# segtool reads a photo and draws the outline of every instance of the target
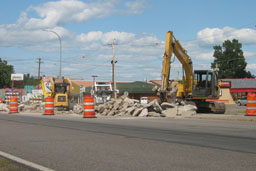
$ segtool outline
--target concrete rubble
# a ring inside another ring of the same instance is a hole
[[[3,111],[8,112],[9,110],[6,104],[2,103],[0,105],[0,111]]]
[[[82,106],[78,104],[76,104],[75,106],[74,104],[73,111],[72,112],[76,114],[78,114],[82,115],[83,114],[83,110],[84,110]]]
[[[129,116],[138,117],[169,117],[184,116],[188,116],[195,115],[197,110],[196,106],[184,104],[184,102],[182,105],[174,103],[169,103],[165,102],[160,105],[157,100],[154,100],[147,104],[140,104],[139,100],[129,99],[125,94],[118,99],[116,100],[112,100],[104,104],[95,107],[95,110],[97,115],[106,116],[122,116],[131,117]]]
[[[44,111],[44,107],[45,103],[36,103],[32,104],[20,104],[19,107],[19,111],[22,112],[34,112],[39,113]]]
[[[157,99],[152,101],[147,104],[141,104],[139,100],[132,99],[128,98],[128,94],[124,94],[124,95],[115,100],[113,99],[104,104],[99,105],[95,107],[95,111],[96,115],[100,116],[104,116],[139,117],[171,117],[190,116],[195,115],[197,110],[196,106],[189,104],[185,104],[184,102],[176,103],[169,103],[165,102],[160,105]],[[45,102],[40,103],[28,104],[19,104],[19,111],[21,112],[40,113],[44,113]],[[54,110],[54,114],[76,114],[83,115],[84,110],[81,104],[75,104],[73,110],[67,111],[59,111],[56,109]],[[0,111],[4,111],[8,112],[9,110],[6,104],[0,104]]]

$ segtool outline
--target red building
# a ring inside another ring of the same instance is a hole
[[[220,87],[229,89],[230,92],[234,100],[238,99],[236,98],[241,98],[243,96],[248,96],[246,95],[250,92],[255,92],[256,94],[256,79],[254,78],[242,78],[240,79],[219,79],[219,81],[221,81]]]

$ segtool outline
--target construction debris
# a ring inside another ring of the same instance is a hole
[[[6,104],[1,103],[0,106],[0,111],[3,111],[8,112],[10,110],[8,109]]]
[[[73,113],[82,115],[84,110],[82,106],[78,104],[74,105],[73,109]]]
[[[128,95],[124,95],[119,98],[119,99],[115,100],[113,99],[110,101],[104,104],[95,107],[95,110],[97,115],[108,116],[125,116],[130,117],[128,116],[139,117],[165,117],[186,116],[190,116],[196,114],[196,110],[197,110],[196,106],[183,104],[181,105],[174,103],[169,103],[165,102],[160,105],[159,104],[157,100],[154,100],[147,104],[140,104],[139,100],[130,99],[126,96]]]
[[[34,104],[20,104],[19,107],[19,111],[26,112],[34,112],[39,113],[44,111],[44,105],[46,104],[42,103],[36,103]]]
[[[195,105],[187,104],[185,102],[173,103],[169,103],[165,102],[160,105],[157,99],[152,101],[147,104],[142,103],[138,100],[128,98],[128,93],[126,93],[119,98],[115,100],[113,99],[109,101],[104,104],[98,105],[95,106],[95,114],[99,116],[108,116],[131,117],[173,117],[188,116],[195,115],[197,109]],[[40,113],[44,113],[45,103],[41,102],[42,103],[26,104],[19,104],[19,111],[21,112]],[[54,110],[54,114],[77,114],[82,115],[84,112],[83,105],[75,104],[73,110],[67,111],[58,111],[57,108]],[[0,111],[4,111],[8,112],[9,110],[7,104],[0,104]]]

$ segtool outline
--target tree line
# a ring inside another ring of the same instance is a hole
[[[12,87],[11,84],[11,74],[15,73],[14,68],[13,66],[8,64],[6,60],[2,60],[0,57],[0,88],[8,88]],[[36,78],[38,77],[32,76],[28,73],[29,74],[24,74],[24,78],[23,85],[33,85],[35,86],[39,84],[40,82],[41,81]]]

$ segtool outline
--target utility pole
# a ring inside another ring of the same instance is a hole
[[[111,61],[112,67],[112,75],[113,87],[113,91],[114,99],[117,99],[116,83],[116,79],[115,64],[118,62],[116,61],[115,60],[115,45],[117,45],[114,41],[116,40],[114,39],[112,43],[111,43],[107,45],[111,45],[112,46],[112,50],[113,60]]]
[[[43,63],[41,60],[40,56],[38,59],[38,63],[37,61],[38,65],[38,80],[40,80],[40,67],[41,63]]]

